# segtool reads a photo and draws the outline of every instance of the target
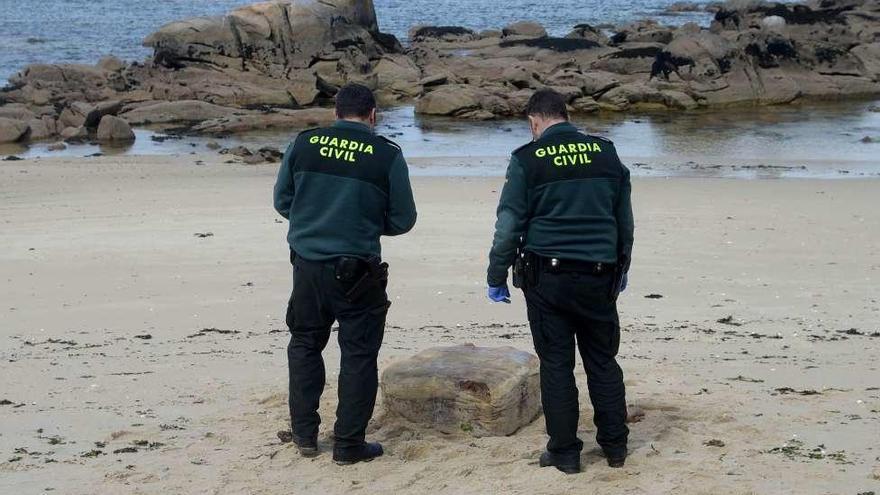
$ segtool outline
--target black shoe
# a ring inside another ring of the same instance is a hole
[[[319,451],[317,442],[317,438],[302,438],[295,435],[289,431],[278,431],[278,439],[285,443],[293,442],[297,447],[300,454],[304,457],[314,457],[318,455]]]
[[[349,465],[361,462],[369,462],[378,457],[382,456],[384,452],[382,445],[378,443],[366,443],[357,447],[342,449],[338,449],[334,448],[333,459],[338,465]]]
[[[626,453],[620,454],[614,454],[614,455],[606,453],[605,455],[608,463],[609,467],[616,468],[620,468],[624,467],[626,458],[627,457]]]
[[[554,454],[548,451],[546,451],[541,455],[539,463],[541,467],[546,467],[553,466],[558,470],[566,474],[577,474],[581,472],[581,468],[579,456],[575,457],[567,456],[565,457]]]

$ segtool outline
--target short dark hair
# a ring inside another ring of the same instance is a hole
[[[527,116],[539,116],[545,118],[561,118],[568,120],[569,116],[564,97],[556,91],[549,88],[537,90],[530,98],[526,106],[525,112]]]
[[[344,86],[337,92],[335,105],[337,116],[341,118],[351,117],[362,118],[367,118],[376,107],[376,100],[371,90],[364,85],[351,83]]]

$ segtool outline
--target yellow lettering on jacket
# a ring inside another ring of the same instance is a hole
[[[535,156],[539,158],[552,157],[552,162],[554,166],[560,167],[578,165],[587,165],[591,163],[590,153],[598,153],[603,151],[598,143],[580,142],[572,142],[546,146],[539,148],[535,151]]]
[[[312,145],[320,145],[318,152],[321,157],[352,163],[356,163],[361,154],[373,155],[375,153],[374,146],[360,141],[324,135],[314,135],[309,138],[308,143]]]

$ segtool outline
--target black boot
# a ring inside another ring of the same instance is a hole
[[[577,474],[581,472],[581,467],[579,455],[571,456],[562,456],[546,451],[541,455],[539,463],[541,467],[546,467],[553,466],[558,470],[566,474]]]
[[[318,446],[316,438],[302,438],[295,435],[291,435],[291,440],[296,446],[301,455],[308,458],[317,456],[319,452]]]
[[[627,456],[625,452],[621,453],[613,454],[606,452],[605,455],[608,465],[613,468],[620,468],[624,467],[626,458]]]
[[[366,443],[357,447],[342,449],[334,448],[333,459],[338,465],[349,465],[361,462],[368,462],[383,455],[384,451],[382,445],[378,443]]]
[[[289,430],[277,431],[277,436],[282,443],[288,443],[292,442],[297,446],[298,450],[303,457],[314,457],[318,455],[319,451],[316,438],[302,438],[295,435]]]

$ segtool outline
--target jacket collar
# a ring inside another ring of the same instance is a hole
[[[543,138],[559,134],[575,132],[578,132],[577,128],[569,122],[562,122],[553,125],[549,127],[541,134],[540,138]]]
[[[355,130],[372,134],[374,133],[371,127],[365,124],[358,122],[348,120],[344,120],[340,119],[335,122],[332,126],[333,128],[351,130]]]

